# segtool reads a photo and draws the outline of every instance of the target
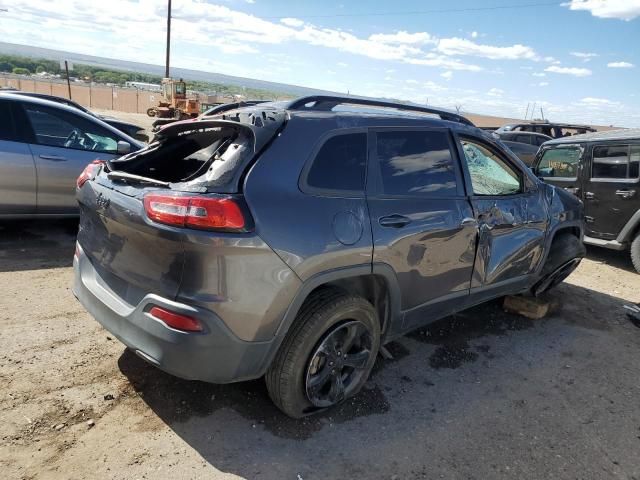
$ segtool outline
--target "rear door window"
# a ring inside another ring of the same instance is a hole
[[[533,136],[527,135],[518,135],[515,137],[515,141],[517,142],[529,144],[531,143],[531,137]]]
[[[316,155],[306,177],[306,186],[320,190],[346,192],[364,192],[367,156],[367,134],[363,132],[338,135],[330,137],[322,146]]]
[[[458,191],[455,167],[448,132],[444,131],[436,131],[418,130],[414,131],[398,130],[398,131],[377,132],[377,157],[383,195],[400,196],[427,196],[432,197],[455,196]]]
[[[639,179],[639,173],[640,151],[640,145],[611,145],[607,146],[594,146],[592,158],[592,179],[612,180],[619,179]]]
[[[537,167],[537,174],[547,178],[558,178],[577,179],[579,163],[582,152],[582,148],[575,146],[568,147],[554,148],[545,150]]]

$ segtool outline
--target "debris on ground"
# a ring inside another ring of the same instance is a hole
[[[520,295],[512,295],[508,296],[505,296],[503,305],[504,311],[520,315],[533,320],[542,319],[552,311],[555,306],[554,303],[545,297],[535,297]]]

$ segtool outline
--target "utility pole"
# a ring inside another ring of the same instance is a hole
[[[69,72],[68,61],[66,60],[65,59],[64,63],[67,81],[68,89],[68,95],[70,100],[72,99],[71,94],[71,89],[69,76]]]
[[[165,79],[170,77],[170,47],[171,25],[171,0],[168,0],[167,21],[167,30],[166,53],[165,75]]]

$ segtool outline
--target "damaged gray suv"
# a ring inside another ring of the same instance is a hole
[[[471,306],[507,294],[544,292],[568,276],[584,255],[581,203],[576,197],[538,180],[500,141],[474,127],[465,117],[442,110],[362,99],[318,96],[281,103],[266,103],[245,107],[232,106],[205,120],[178,122],[162,128],[148,147],[118,159],[90,164],[77,181],[81,219],[74,264],[74,293],[87,310],[108,330],[144,360],[178,377],[217,383],[235,382],[264,376],[272,401],[289,416],[300,417],[332,406],[357,393],[366,381],[381,346],[408,331]]]

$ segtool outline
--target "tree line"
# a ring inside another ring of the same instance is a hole
[[[106,84],[112,84],[121,86],[130,81],[159,84],[163,78],[157,75],[138,72],[114,70],[83,64],[74,63],[70,76],[78,78],[84,81]],[[0,54],[0,72],[11,73],[21,75],[31,75],[45,72],[66,79],[66,73],[60,66],[59,62],[40,58],[33,58],[14,55]],[[245,88],[236,86],[203,81],[186,81],[187,89],[211,93],[214,92],[220,95],[243,95],[248,98],[257,99],[293,98],[295,96],[254,88]]]

